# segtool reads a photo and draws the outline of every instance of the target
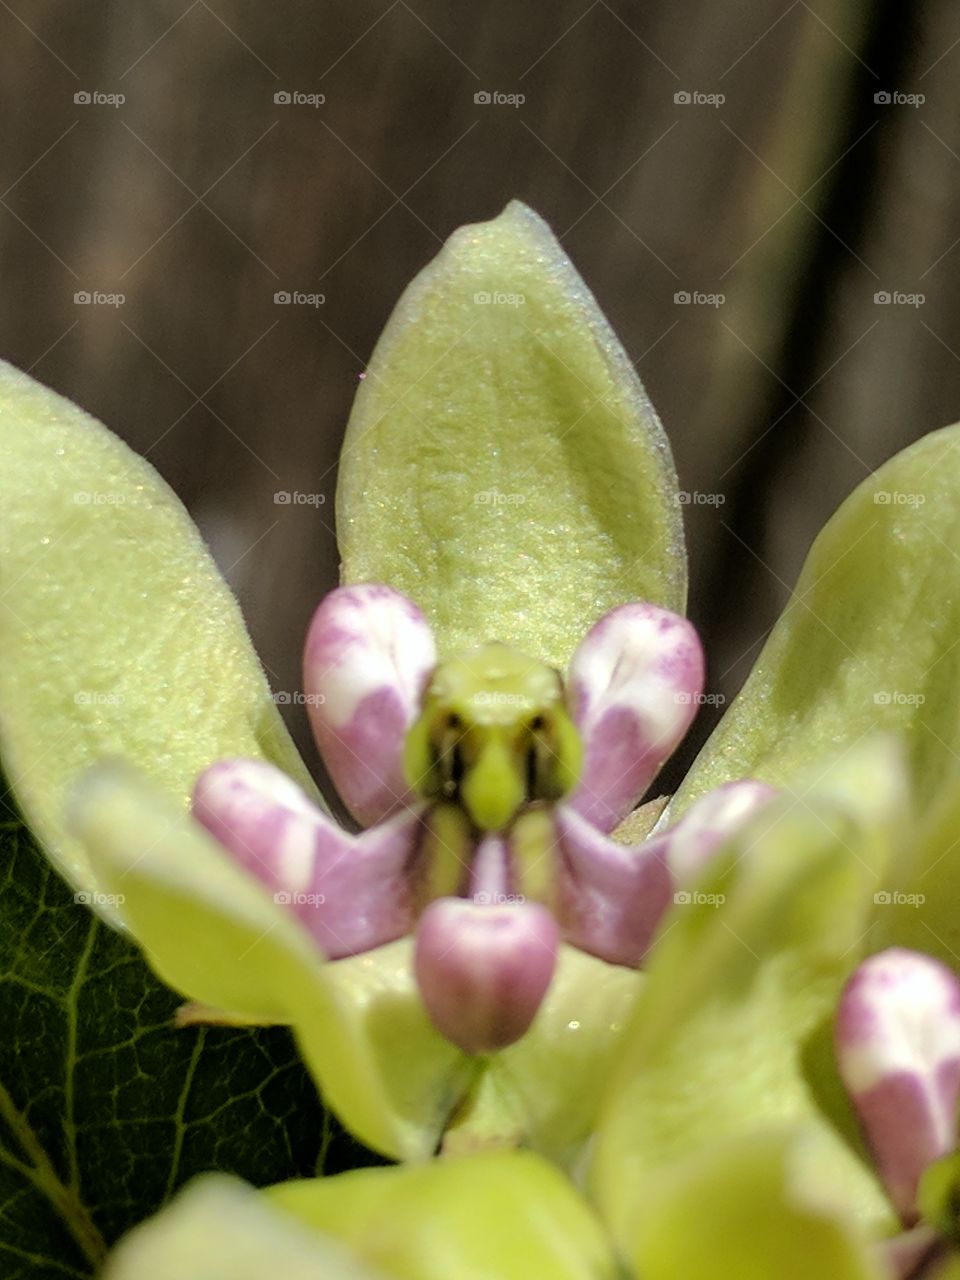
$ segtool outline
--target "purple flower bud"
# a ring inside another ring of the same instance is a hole
[[[577,947],[611,963],[634,967],[639,966],[651,943],[660,920],[672,901],[673,881],[665,859],[663,841],[654,840],[633,847],[619,844],[595,829],[570,806],[564,805],[556,810],[559,861],[556,910],[565,939]]]
[[[211,767],[198,778],[194,793],[194,815],[227,850],[298,916],[331,960],[358,953],[405,935],[412,927],[415,906],[411,889],[411,871],[421,833],[420,817],[416,811],[405,811],[358,837],[345,832],[318,810],[282,771],[256,760],[226,760]]]
[[[437,660],[433,636],[425,618],[410,600],[387,586],[368,584],[340,588],[327,595],[316,610],[308,633],[304,659],[304,685],[314,734],[330,776],[350,811],[363,826],[371,826],[409,803],[410,795],[403,771],[403,746],[407,731],[419,712],[422,694]]]
[[[516,1041],[528,1030],[548,990],[556,966],[559,931],[550,910],[535,903],[479,904],[464,899],[443,898],[430,905],[420,919],[415,940],[414,968],[421,995],[431,1019],[442,1035],[470,1054],[492,1053]]]
[[[651,604],[634,603],[621,606],[604,615],[590,630],[573,655],[568,680],[568,703],[584,744],[584,761],[580,781],[569,802],[592,825],[607,834],[634,808],[668,756],[682,738],[696,713],[704,679],[703,650],[694,628],[686,619]]]
[[[932,1162],[954,1150],[957,1138],[957,1105],[960,1094],[960,983],[948,968],[927,956],[902,949],[891,949],[869,958],[855,972],[841,997],[836,1024],[836,1043],[840,1074],[855,1105],[881,1177],[896,1208],[907,1225],[916,1220],[916,1192],[921,1175]]]
[[[707,793],[694,803],[680,821],[663,833],[667,851],[667,859],[677,887],[687,887],[700,879],[713,856],[738,827],[769,803],[777,793],[775,788],[761,782],[747,779],[725,784]]]

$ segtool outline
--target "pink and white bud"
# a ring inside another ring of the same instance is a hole
[[[560,931],[549,909],[539,904],[478,905],[466,899],[446,898],[433,902],[423,914],[417,927],[414,956],[414,972],[427,1013],[441,1034],[469,1054],[490,1054],[515,1042],[527,1032],[548,990],[556,965]]]
[[[607,834],[636,805],[663,764],[684,735],[696,713],[704,679],[703,651],[695,630],[685,618],[653,605],[633,602],[610,611],[591,628],[573,655],[568,678],[568,703],[585,748],[581,779],[569,802],[592,825]]]
[[[580,949],[614,964],[637,968],[644,958],[662,918],[673,899],[674,883],[664,854],[665,842],[655,839],[636,846],[620,845],[595,829],[569,805],[561,805],[555,812],[558,856],[555,909],[565,940]]]
[[[424,616],[408,598],[384,585],[366,584],[336,589],[326,596],[315,612],[306,641],[304,661],[304,685],[313,732],[329,774],[349,810],[362,826],[371,826],[409,803],[410,795],[403,769],[403,746],[408,729],[419,712],[421,697],[437,659],[434,638]]]
[[[725,784],[707,793],[694,803],[680,821],[663,832],[668,863],[678,888],[688,887],[700,879],[713,856],[737,829],[767,805],[777,794],[776,789],[762,782],[751,780],[742,780]]]
[[[421,833],[420,817],[416,811],[404,811],[378,827],[355,836],[343,831],[314,806],[285,774],[262,761],[227,760],[210,767],[196,782],[193,805],[194,816],[229,852],[303,922],[325,954],[332,959],[359,953],[405,935],[412,927],[415,909],[411,874]]]
[[[841,996],[836,1025],[836,1046],[840,1074],[855,1106],[880,1175],[895,1206],[906,1225],[916,1221],[916,1192],[922,1174],[931,1163],[954,1150],[957,1143],[957,1105],[960,1094],[960,982],[945,965],[919,953],[897,948],[872,956],[857,969]]]

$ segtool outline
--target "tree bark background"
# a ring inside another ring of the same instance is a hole
[[[522,197],[550,221],[632,355],[672,439],[683,489],[719,499],[687,507],[692,569],[691,613],[709,645],[712,693],[735,693],[785,601],[814,532],[865,473],[911,440],[960,416],[960,112],[960,11],[944,0],[907,6],[888,0],[744,0],[740,3],[492,0],[482,8],[419,0],[163,0],[105,0],[81,6],[46,0],[6,0],[0,13],[0,354],[88,408],[149,458],[186,501],[236,590],[276,689],[297,689],[301,640],[315,601],[337,581],[332,507],[337,452],[358,377],[399,292],[456,225],[493,216],[510,197]],[[322,508],[276,506],[279,489],[325,493]],[[274,305],[277,290],[325,294],[318,308]],[[76,305],[81,290],[125,294],[120,307]],[[524,94],[519,108],[475,103],[478,90]],[[274,103],[282,90],[325,94],[323,107]],[[719,307],[676,304],[678,291],[724,294]],[[878,292],[923,293],[917,307],[876,303]],[[75,102],[75,93],[125,94],[121,107]],[[725,95],[719,107],[676,101],[680,92]],[[874,100],[881,93],[923,94],[920,105]],[[293,706],[290,726],[305,743],[305,720]],[[686,756],[711,726],[705,714]]]

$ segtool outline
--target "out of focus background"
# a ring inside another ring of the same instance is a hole
[[[523,198],[549,220],[631,354],[671,437],[687,508],[692,570],[691,614],[707,638],[713,693],[728,698],[740,685],[788,594],[815,531],[865,473],[911,440],[960,416],[960,9],[950,0],[740,0],[736,5],[689,0],[490,0],[481,6],[418,0],[89,0],[0,0],[0,354],[91,410],[152,461],[188,504],[238,595],[276,689],[295,689],[307,616],[338,573],[332,522],[337,452],[359,374],[400,291],[458,224],[493,217],[510,197]],[[322,506],[277,506],[275,492],[297,489],[326,495]],[[291,725],[303,741],[303,708],[291,707]]]

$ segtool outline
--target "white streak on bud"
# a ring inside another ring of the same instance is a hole
[[[362,825],[371,826],[397,810],[410,799],[402,760],[405,735],[418,713],[422,694],[437,660],[433,635],[422,614],[411,601],[391,588],[373,583],[336,589],[320,603],[309,628],[304,654],[304,684],[312,727],[323,759],[344,802]]]
[[[584,763],[580,782],[569,802],[585,819],[608,834],[636,804],[685,733],[697,711],[704,680],[704,663],[701,643],[692,625],[685,618],[650,604],[634,603],[621,606],[604,615],[589,631],[572,657],[568,683],[568,703],[584,744]]]

